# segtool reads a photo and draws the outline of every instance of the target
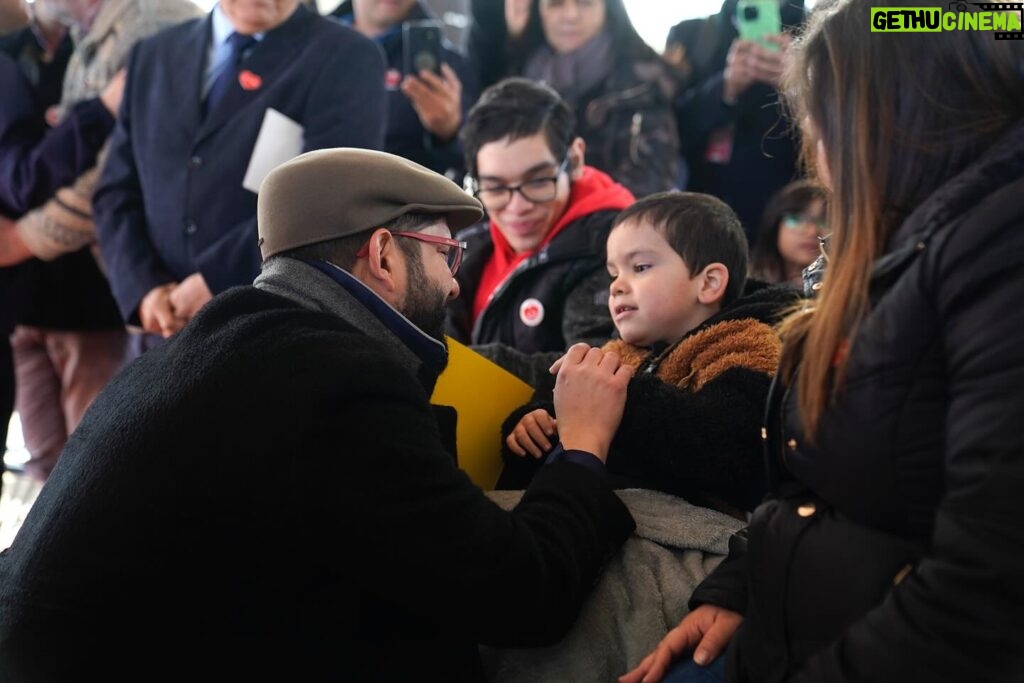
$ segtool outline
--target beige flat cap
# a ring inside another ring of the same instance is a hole
[[[307,152],[272,170],[261,184],[257,202],[259,246],[264,260],[283,251],[357,233],[386,225],[397,217],[410,213],[444,215],[453,233],[478,221],[483,215],[481,204],[451,180],[409,160],[383,152],[351,148],[337,148]]]

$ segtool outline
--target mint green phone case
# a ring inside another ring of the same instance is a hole
[[[740,0],[737,6],[737,26],[740,38],[754,41],[768,49],[778,50],[778,46],[766,40],[766,36],[778,34],[782,31],[778,0]]]

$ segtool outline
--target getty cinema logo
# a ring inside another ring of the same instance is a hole
[[[996,40],[1024,40],[1021,21],[1021,13],[1024,3],[984,3],[950,2],[946,11],[940,7],[924,8],[871,8],[872,32],[935,32],[959,30],[993,31]],[[980,11],[968,12],[968,5],[979,8]]]

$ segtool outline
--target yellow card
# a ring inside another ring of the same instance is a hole
[[[449,352],[449,361],[446,370],[440,375],[431,399],[432,403],[454,407],[458,414],[456,433],[459,467],[464,470],[474,483],[486,490],[493,489],[501,470],[501,425],[511,412],[529,401],[534,393],[532,387],[488,359],[449,337],[447,341]]]

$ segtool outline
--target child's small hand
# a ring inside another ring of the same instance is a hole
[[[550,438],[557,433],[557,421],[545,409],[537,409],[524,416],[505,440],[509,448],[517,456],[524,457],[528,454],[537,459],[541,458],[544,453],[551,450],[553,445]]]

